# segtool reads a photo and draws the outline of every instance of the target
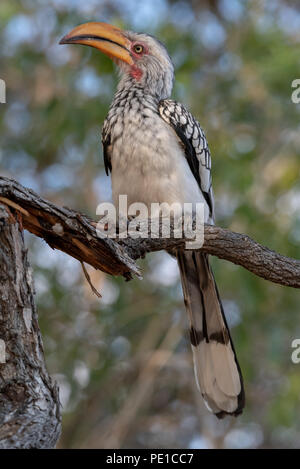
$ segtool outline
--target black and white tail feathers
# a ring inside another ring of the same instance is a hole
[[[177,252],[177,256],[181,277],[185,303],[190,322],[190,336],[193,353],[196,382],[207,406],[219,419],[228,414],[237,416],[241,413],[245,403],[243,380],[220,299],[215,281],[209,264],[207,255],[193,251]]]

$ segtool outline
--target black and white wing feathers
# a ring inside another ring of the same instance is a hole
[[[184,147],[185,155],[193,175],[197,181],[210,210],[210,222],[213,222],[214,216],[214,203],[212,187],[211,170],[211,157],[206,138],[203,130],[198,122],[186,108],[181,104],[170,99],[160,100],[159,107],[159,111],[161,118],[173,128]]]

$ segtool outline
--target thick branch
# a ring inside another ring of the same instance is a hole
[[[54,448],[60,434],[60,407],[57,387],[52,381],[45,366],[42,343],[33,297],[33,289],[32,278],[20,225],[7,206],[0,204],[0,359],[0,449],[15,448]]]
[[[67,208],[61,208],[43,199],[30,190],[25,188],[13,180],[5,178],[0,178],[0,197],[16,204],[23,212],[23,224],[26,229],[38,236],[45,239],[50,246],[61,250],[81,261],[89,264],[96,268],[113,275],[124,275],[127,279],[133,274],[139,275],[139,270],[134,261],[149,252],[163,250],[184,249],[187,240],[184,236],[180,239],[172,237],[165,239],[154,239],[150,237],[150,225],[148,230],[149,236],[145,239],[134,239],[130,238],[119,240],[97,238],[95,223],[85,216]],[[247,236],[229,231],[215,226],[205,225],[202,251],[242,266],[256,275],[276,283],[297,288],[300,288],[300,261],[283,256],[257,243]]]
[[[9,200],[21,207],[23,218],[23,225],[27,230],[46,241],[50,247],[58,249],[66,253],[82,262],[86,262],[95,268],[103,271],[112,275],[123,275],[128,278],[132,274],[139,275],[139,269],[133,260],[129,257],[124,249],[111,239],[98,239],[96,229],[91,220],[86,216],[80,213],[65,207],[60,207],[40,197],[31,190],[24,187],[22,185],[11,179],[0,177],[0,198]]]

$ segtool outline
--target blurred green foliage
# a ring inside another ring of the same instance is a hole
[[[291,82],[300,76],[299,62],[300,12],[296,2],[279,0],[275,2],[238,0],[190,1],[152,0],[141,2],[134,1],[0,0],[0,77],[7,83],[7,104],[0,106],[0,156],[1,174],[13,177],[55,202],[83,211],[95,217],[97,203],[110,198],[110,181],[104,174],[100,130],[117,83],[117,76],[110,60],[89,48],[58,46],[59,39],[74,25],[91,20],[102,20],[130,29],[153,33],[165,43],[175,63],[176,79],[173,97],[185,103],[199,120],[206,132],[213,159],[213,180],[216,198],[217,224],[246,233],[270,248],[295,258],[300,256],[300,169],[299,106],[291,101]],[[40,240],[28,235],[27,239],[36,285],[36,296],[48,368],[60,385],[63,408],[63,432],[59,447],[144,447],[215,448],[300,447],[300,366],[291,362],[292,340],[300,337],[299,291],[269,283],[232,264],[213,259],[213,264],[245,379],[247,406],[242,418],[218,421],[206,411],[195,387],[186,323],[176,263],[160,252],[141,262],[145,281],[135,280],[129,283],[90,270],[91,279],[104,296],[100,302],[91,292],[78,262],[52,250]]]

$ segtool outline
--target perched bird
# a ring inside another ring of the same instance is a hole
[[[128,203],[143,202],[149,207],[153,202],[160,203],[205,203],[205,223],[214,224],[214,203],[211,179],[211,159],[206,137],[198,122],[183,105],[170,99],[174,78],[174,69],[167,51],[161,42],[148,34],[125,31],[105,23],[91,22],[76,27],[59,42],[63,44],[81,44],[94,47],[106,54],[116,63],[120,71],[120,81],[114,98],[103,126],[102,139],[106,173],[111,172],[113,197],[116,207],[120,193],[128,196]],[[190,324],[190,336],[193,353],[196,382],[207,406],[217,417],[222,418],[227,414],[236,415],[241,414],[245,401],[242,376],[214,278],[207,255],[196,251],[185,250],[176,253],[181,276],[184,298]]]

